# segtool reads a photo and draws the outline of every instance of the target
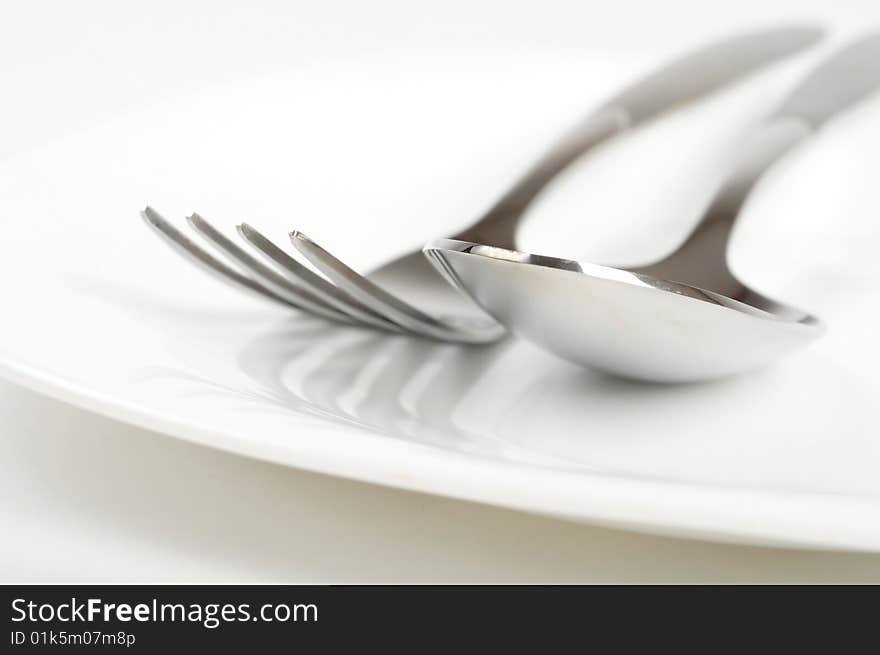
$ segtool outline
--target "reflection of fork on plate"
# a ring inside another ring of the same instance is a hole
[[[527,406],[535,387],[555,372],[571,373],[569,365],[546,360],[544,367],[528,367],[533,375],[520,374],[516,379],[504,372],[512,367],[521,370],[522,363],[538,353],[508,339],[475,351],[429,340],[397,338],[344,326],[332,326],[288,321],[248,342],[235,356],[237,367],[259,386],[261,400],[270,400],[283,411],[308,409],[330,420],[341,421],[409,441],[469,453],[576,468],[578,463],[545,454],[505,438],[503,426]]]

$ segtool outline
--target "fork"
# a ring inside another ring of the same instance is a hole
[[[241,247],[196,212],[187,217],[188,226],[222,256],[220,260],[190,238],[150,206],[140,212],[147,224],[180,253],[228,283],[283,305],[339,322],[453,342],[479,344],[497,341],[506,330],[456,290],[435,271],[419,249],[392,260],[364,277],[298,230],[289,234],[293,246],[320,274],[313,271],[245,222],[237,226],[238,234],[250,250]],[[597,145],[675,107],[709,93],[772,62],[813,45],[823,34],[817,27],[793,26],[736,36],[699,49],[663,67],[611,98],[568,132],[535,163],[480,219],[452,238],[514,250],[516,228],[531,203],[560,172]]]

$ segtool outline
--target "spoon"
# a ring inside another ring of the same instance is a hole
[[[362,275],[301,232],[290,232],[292,246],[315,267],[315,273],[251,226],[242,222],[237,231],[248,247],[241,248],[198,213],[187,217],[188,225],[219,254],[219,258],[191,239],[149,206],[141,213],[148,226],[183,256],[232,285],[294,309],[303,310],[335,321],[463,344],[489,344],[507,334],[505,329],[439,277],[418,248],[399,256]],[[776,61],[804,50],[823,37],[823,30],[810,25],[791,25],[742,34],[705,45],[663,66],[615,94],[567,132],[475,222],[454,237],[514,249],[516,228],[532,202],[561,171],[596,147],[685,103],[695,101]]]
[[[880,32],[862,38],[827,59],[792,92],[777,111],[763,125],[691,234],[675,252],[652,265],[623,269],[533,254],[446,238],[425,245],[425,254],[448,281],[472,297],[485,310],[512,332],[572,361],[625,377],[658,382],[686,382],[718,378],[758,368],[816,339],[825,329],[819,320],[803,311],[772,300],[745,286],[731,272],[725,255],[734,223],[751,190],[766,170],[838,112],[853,104],[880,85]]]

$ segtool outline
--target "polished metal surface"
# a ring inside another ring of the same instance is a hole
[[[746,198],[763,173],[825,121],[880,86],[880,34],[869,35],[835,54],[804,80],[760,130],[690,236],[673,254],[651,265],[627,270],[537,255],[460,240],[438,240],[427,245],[424,252],[442,274],[510,330],[570,360],[623,376],[651,381],[682,382],[717,378],[759,367],[817,338],[824,329],[819,321],[807,313],[767,298],[739,282],[726,265],[726,251],[731,231]]]
[[[232,266],[225,264],[190,240],[152,208],[141,213],[148,224],[180,252],[223,279],[276,302],[335,320],[447,341],[466,343],[489,343],[503,336],[505,329],[441,279],[419,251],[409,252],[363,277],[297,230],[290,234],[293,247],[324,275],[319,277],[247,224],[239,225],[239,236],[264,261],[260,262],[233,243],[197,213],[188,218],[189,225]],[[562,137],[483,217],[457,235],[457,239],[491,244],[513,249],[515,231],[526,209],[556,175],[599,143],[681,104],[707,94],[762,67],[814,44],[823,34],[818,28],[796,26],[741,35],[698,49],[624,89]]]

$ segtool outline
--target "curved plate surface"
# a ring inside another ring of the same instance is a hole
[[[0,372],[24,384],[113,417],[203,444],[302,468],[578,520],[718,540],[880,551],[880,438],[876,410],[880,379],[876,326],[880,318],[878,201],[870,171],[880,152],[876,102],[834,125],[762,184],[735,239],[733,265],[755,288],[803,307],[827,320],[829,333],[812,347],[764,371],[712,384],[668,386],[636,385],[571,365],[520,341],[508,340],[488,348],[464,348],[339,326],[277,308],[228,289],[182,260],[144,227],[137,213],[148,202],[175,220],[195,210],[228,229],[245,220],[282,245],[292,228],[311,234],[356,268],[365,269],[428,239],[453,233],[488,205],[553,136],[650,63],[577,53],[558,54],[517,50],[318,61],[293,71],[201,91],[79,133],[0,166],[3,319],[0,323]],[[783,70],[655,124],[580,164],[536,207],[523,231],[523,249],[611,264],[672,248],[718,180],[731,148],[771,103]]]

